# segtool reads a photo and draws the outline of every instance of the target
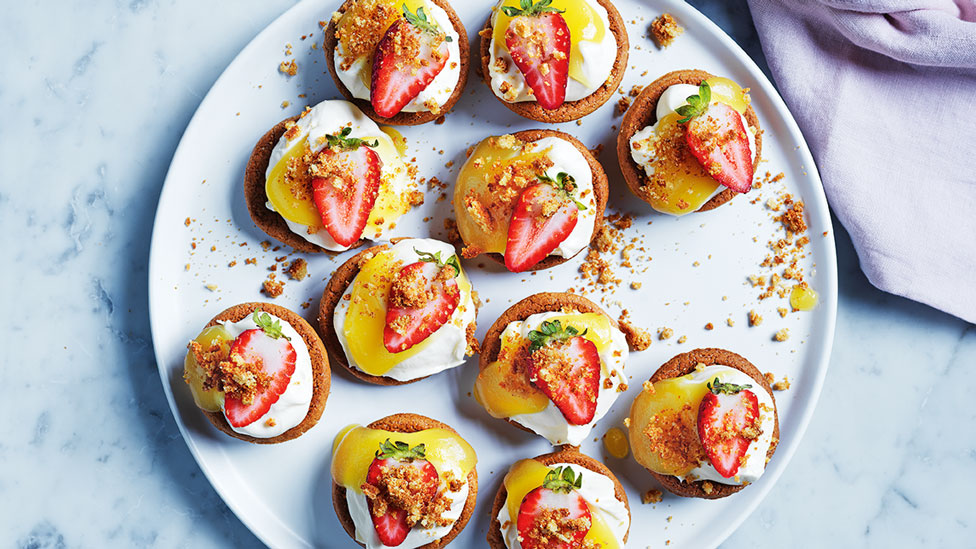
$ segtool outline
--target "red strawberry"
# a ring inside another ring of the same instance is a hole
[[[442,261],[440,251],[435,254],[414,250],[421,259],[400,269],[395,277],[389,294],[384,332],[384,345],[390,353],[402,352],[423,341],[447,322],[457,307],[460,299],[460,292],[455,278],[461,273],[457,255],[452,255],[446,262]]]
[[[555,109],[564,104],[569,70],[569,59],[571,43],[569,27],[562,15],[563,11],[549,6],[552,0],[540,0],[536,5],[530,0],[523,0],[521,8],[503,7],[505,14],[513,18],[510,22],[505,34],[507,47],[514,62],[522,74],[527,84],[533,91],[536,100],[544,109]]]
[[[525,549],[569,549],[582,547],[582,542],[592,525],[590,511],[586,502],[577,491],[582,485],[582,475],[576,476],[569,466],[555,468],[548,473],[542,485],[529,492],[521,502],[517,519],[517,526],[521,546]],[[553,535],[550,529],[554,523],[558,531],[558,537]]]
[[[421,7],[415,15],[403,4],[404,16],[390,26],[379,43],[375,52],[370,93],[371,103],[377,115],[386,118],[393,117],[424,90],[444,68],[449,58],[448,42],[453,40],[439,29],[434,22],[428,20]]]
[[[427,491],[429,498],[433,498],[439,485],[437,469],[425,458],[425,445],[420,444],[412,448],[405,442],[399,441],[392,443],[388,438],[380,447],[368,469],[366,483],[380,489],[383,485],[384,472],[401,467],[414,467],[419,469],[421,473],[419,483],[412,483],[409,488]],[[408,511],[387,505],[385,514],[377,516],[374,510],[374,498],[368,498],[367,502],[374,527],[381,542],[386,546],[395,547],[403,542],[411,528],[407,520]]]
[[[531,268],[548,255],[570,234],[576,225],[579,211],[586,208],[572,197],[571,192],[575,187],[573,178],[565,173],[560,173],[555,181],[546,176],[539,176],[543,182],[525,188],[516,203],[510,223],[505,253],[505,265],[512,272],[521,272]]]
[[[234,427],[244,427],[263,417],[286,389],[295,370],[296,352],[286,336],[282,335],[279,321],[266,314],[255,311],[253,317],[260,328],[243,331],[231,344],[229,360],[258,366],[270,379],[263,389],[259,386],[259,390],[250,403],[246,404],[238,397],[231,395],[225,396],[224,411],[229,424]]]
[[[531,342],[529,360],[529,378],[557,407],[571,425],[585,425],[594,419],[601,376],[601,361],[595,345],[571,326],[562,327],[560,321],[543,321],[538,330],[531,331],[528,336]]]
[[[699,409],[697,423],[700,440],[712,464],[718,473],[727,479],[735,476],[752,440],[758,437],[760,433],[758,426],[759,411],[757,396],[749,389],[752,385],[737,385],[721,382],[717,378],[708,384],[709,391],[702,400]]]
[[[748,135],[740,114],[731,107],[723,103],[710,103],[710,86],[706,83],[702,83],[699,89],[699,94],[688,97],[688,104],[678,108],[676,112],[685,117],[678,122],[686,123],[686,140],[690,150],[709,175],[721,184],[739,193],[746,193],[751,189],[754,173],[753,156],[749,146]]]
[[[326,135],[329,145],[318,155],[316,163],[309,167],[312,175],[313,199],[324,226],[335,241],[342,246],[351,246],[360,239],[379,192],[381,160],[373,149],[378,143],[368,144],[357,138],[348,138],[352,128],[346,126],[338,136]]]

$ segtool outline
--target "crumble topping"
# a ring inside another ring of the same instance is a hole
[[[660,48],[665,48],[671,45],[675,39],[684,32],[684,28],[677,23],[671,14],[665,13],[653,20],[650,27],[651,35]]]
[[[453,521],[442,516],[450,507],[451,501],[447,496],[445,488],[453,492],[459,491],[465,482],[457,478],[450,470],[441,474],[444,486],[442,487],[436,479],[428,477],[422,469],[412,463],[396,463],[392,465],[381,466],[379,477],[376,484],[364,483],[361,488],[364,494],[372,504],[371,511],[375,516],[381,517],[387,514],[389,508],[406,511],[406,524],[412,529],[416,524],[423,528],[431,528],[439,526],[449,526]]]

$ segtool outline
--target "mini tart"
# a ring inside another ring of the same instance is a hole
[[[594,195],[596,206],[596,213],[593,230],[590,242],[596,239],[602,225],[609,194],[609,189],[607,176],[602,166],[590,150],[586,148],[584,144],[574,137],[566,133],[556,130],[523,130],[510,135],[525,143],[535,142],[548,137],[554,137],[562,139],[573,145],[585,158],[591,170]],[[544,258],[526,272],[547,269],[565,263],[588,248],[584,247],[575,255],[568,257],[550,255]],[[504,255],[500,253],[485,253],[488,258],[504,266],[505,262]],[[456,246],[463,248],[466,244],[458,233],[451,232],[450,238]],[[467,256],[462,248],[462,256],[469,259],[474,256]]]
[[[290,124],[297,121],[300,117],[294,116],[278,123],[259,139],[245,167],[244,186],[245,199],[252,221],[265,233],[298,251],[312,253],[321,253],[330,251],[306,240],[292,231],[279,213],[266,207],[268,199],[266,191],[266,173],[272,152]],[[365,240],[360,240],[354,247],[362,244]]]
[[[751,378],[768,393],[774,404],[774,429],[772,439],[767,454],[767,460],[773,456],[779,440],[778,412],[775,408],[775,399],[771,388],[764,376],[753,364],[743,357],[733,352],[717,348],[703,348],[679,354],[662,365],[650,378],[651,383],[667,379],[680,377],[694,372],[699,362],[705,366],[722,365],[739,370]],[[737,493],[748,485],[732,485],[706,480],[687,482],[670,475],[663,475],[647,469],[655,479],[671,492],[679,496],[709,499],[718,499]],[[707,482],[712,486],[707,493],[704,487]]]
[[[554,452],[537,456],[533,459],[546,466],[562,463],[577,465],[607,477],[613,481],[616,499],[622,502],[630,513],[629,502],[625,490],[613,472],[603,464],[595,459],[579,452],[577,448],[570,446],[560,448]],[[508,495],[504,483],[501,482],[495,497],[489,518],[490,522],[487,537],[488,545],[493,549],[507,549],[497,517],[505,503]],[[622,541],[626,542],[629,536],[629,528]]]
[[[635,196],[646,202],[651,203],[647,193],[643,188],[651,183],[644,170],[631,156],[630,140],[633,136],[644,128],[657,122],[656,108],[661,95],[670,87],[677,84],[687,84],[697,86],[714,75],[702,70],[681,70],[667,73],[645,87],[632,104],[624,116],[617,139],[617,154],[620,167],[626,183]],[[756,129],[755,140],[756,149],[753,164],[758,166],[762,150],[762,133],[756,113],[751,106],[742,114],[749,126]],[[729,188],[725,188],[699,208],[698,212],[709,211],[727,202],[739,193]]]
[[[390,119],[379,116],[368,99],[356,98],[340,79],[337,72],[334,53],[338,43],[336,32],[338,19],[359,0],[346,0],[331,17],[329,25],[326,27],[323,47],[329,71],[340,93],[348,100],[354,103],[369,117],[380,124],[409,126],[422,124],[435,120],[451,111],[461,96],[467,82],[470,60],[470,49],[467,32],[458,16],[449,3],[444,0],[426,0],[445,11],[458,35],[460,74],[458,82],[450,98],[436,113],[431,111],[415,112],[402,111]]]
[[[545,292],[531,295],[516,303],[504,312],[489,328],[482,343],[479,358],[479,372],[486,369],[497,360],[502,345],[501,336],[508,325],[513,322],[520,322],[535,314],[565,310],[581,313],[592,313],[601,314],[607,317],[613,327],[619,329],[618,323],[595,303],[577,294],[561,292]],[[532,430],[506,417],[506,422],[524,431],[535,434]],[[574,448],[569,445],[563,445],[564,448]]]
[[[409,413],[400,413],[384,417],[369,424],[368,428],[404,433],[411,433],[429,429],[440,428],[458,434],[453,428],[446,424],[422,415]],[[474,510],[478,489],[478,479],[476,467],[471,470],[467,478],[468,493],[462,513],[456,521],[448,534],[436,541],[421,546],[417,549],[434,549],[447,545],[464,529]],[[356,532],[354,523],[350,513],[346,499],[346,488],[332,481],[332,493],[333,505],[337,516],[344,529],[352,539],[356,541]],[[365,546],[357,541],[360,546]]]
[[[534,101],[510,103],[492,93],[499,101],[511,110],[523,117],[545,123],[559,123],[579,119],[589,114],[607,102],[618,88],[625,73],[629,54],[629,41],[624,21],[615,7],[609,0],[594,0],[606,10],[610,24],[608,29],[616,37],[617,53],[610,75],[602,86],[589,95],[576,101],[567,101],[557,109],[547,110]],[[491,48],[493,31],[491,14],[480,32],[480,71],[486,85],[491,89],[491,74],[488,66],[493,62]]]
[[[215,427],[234,438],[258,444],[273,444],[283,442],[297,438],[315,425],[322,415],[329,395],[331,380],[331,371],[327,354],[320,339],[312,327],[299,315],[283,307],[268,303],[249,302],[233,306],[216,315],[203,329],[215,326],[222,321],[237,322],[253,314],[258,308],[279,318],[291,325],[301,336],[308,349],[311,358],[313,378],[313,394],[308,413],[302,422],[281,434],[270,438],[259,438],[235,432],[227,421],[222,412],[201,411]]]
[[[359,252],[336,269],[323,292],[319,307],[318,319],[320,332],[323,336],[325,347],[332,358],[333,363],[341,366],[353,376],[368,383],[387,386],[402,385],[419,381],[427,376],[405,381],[397,380],[389,377],[372,375],[350,365],[336,331],[336,327],[333,320],[336,308],[349,286],[353,283],[360,271],[361,267],[377,253],[389,249],[389,245],[378,245]],[[475,334],[477,322],[473,322],[465,329],[469,348],[477,349],[478,343]],[[394,244],[404,239],[395,239],[390,242]],[[475,299],[476,308],[479,302]]]

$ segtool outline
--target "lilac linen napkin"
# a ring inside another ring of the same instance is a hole
[[[748,0],[773,77],[811,147],[821,173],[830,206],[851,235],[865,274],[879,288],[929,305],[976,323],[976,0]]]

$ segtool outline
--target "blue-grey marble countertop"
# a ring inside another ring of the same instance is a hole
[[[153,356],[147,310],[147,263],[152,219],[167,167],[190,117],[223,68],[256,33],[292,4],[292,0],[241,0],[231,3],[143,0],[92,3],[21,2],[6,4],[0,22],[0,247],[4,311],[0,377],[0,545],[27,548],[96,547],[249,547],[261,545],[210,487],[181,438],[164,396]],[[723,546],[728,547],[972,547],[976,518],[971,501],[976,479],[976,408],[973,404],[976,328],[960,320],[872,288],[862,274],[849,237],[835,220],[839,259],[839,317],[831,366],[815,416],[789,468],[759,508]],[[728,31],[764,69],[764,58],[744,0],[695,0],[691,2]]]

